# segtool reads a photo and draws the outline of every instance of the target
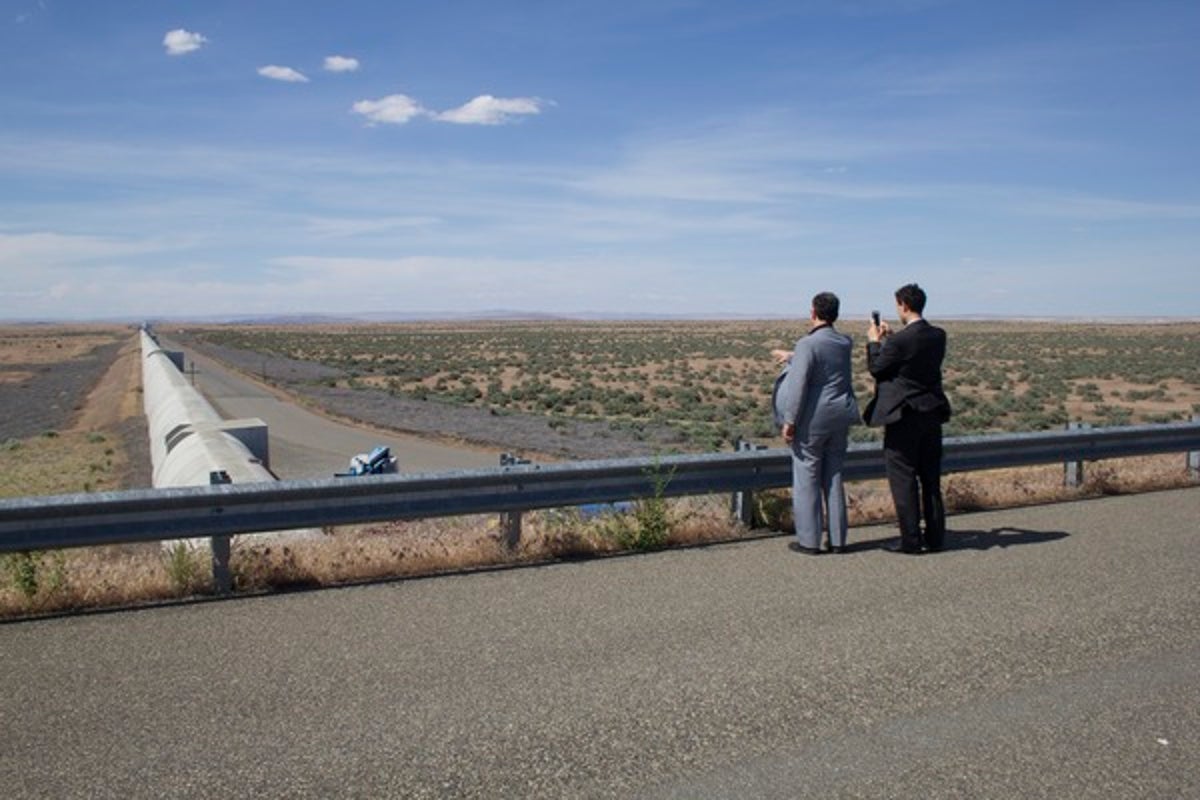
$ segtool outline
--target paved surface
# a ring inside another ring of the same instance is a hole
[[[5,797],[809,797],[1180,798],[1200,795],[1200,488],[954,517],[949,552],[916,558],[888,554],[873,546],[887,528],[853,529],[858,549],[842,557],[790,554],[781,538],[655,554],[253,599],[0,625],[0,793]]]
[[[436,442],[431,440],[337,422],[296,405],[278,396],[263,386],[194,351],[185,350],[188,362],[196,363],[195,385],[225,419],[259,418],[268,424],[271,467],[276,474],[285,479],[329,477],[347,469],[350,457],[381,444],[389,446],[401,472],[442,472],[447,470],[498,466],[498,453],[471,446]],[[181,349],[165,339],[162,345],[168,349]]]

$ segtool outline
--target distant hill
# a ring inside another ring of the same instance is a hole
[[[628,313],[612,311],[585,311],[569,313],[492,309],[475,311],[379,311],[335,314],[311,312],[272,314],[221,314],[174,316],[167,318],[110,317],[87,319],[20,319],[0,320],[2,324],[36,325],[101,323],[138,325],[146,322],[162,325],[180,324],[295,325],[347,325],[371,323],[501,321],[707,321],[800,320],[808,318],[804,313],[791,314],[702,312],[698,313]],[[1200,317],[1085,315],[1058,316],[1048,315],[976,314],[931,314],[931,319],[946,321],[1015,322],[1081,324],[1160,324],[1200,322]],[[842,321],[868,320],[868,311],[842,312]]]

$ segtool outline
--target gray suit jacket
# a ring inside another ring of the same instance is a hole
[[[795,424],[797,439],[805,438],[812,434],[825,434],[845,429],[861,422],[851,377],[852,340],[829,326],[821,326],[797,341],[790,363],[786,365],[776,380],[773,403],[777,425]]]

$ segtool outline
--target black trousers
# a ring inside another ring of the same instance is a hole
[[[921,549],[922,544],[934,551],[943,547],[945,531],[945,515],[940,484],[942,453],[942,426],[940,414],[906,411],[900,420],[885,427],[884,444],[885,466],[899,524],[902,547],[907,550]],[[924,536],[920,525],[922,513],[925,521]]]

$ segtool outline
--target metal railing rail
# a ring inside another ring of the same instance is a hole
[[[0,500],[0,552],[48,549],[198,537],[211,537],[374,521],[535,510],[651,497],[659,486],[664,496],[745,492],[791,485],[791,456],[784,448],[729,453],[513,466],[440,474],[398,475],[190,487],[20,498]],[[1015,466],[1090,460],[1158,453],[1188,453],[1191,464],[1200,448],[1200,421],[1185,423],[953,438],[945,441],[944,469],[947,473]],[[877,479],[885,474],[879,443],[851,445],[844,474],[847,480]]]

